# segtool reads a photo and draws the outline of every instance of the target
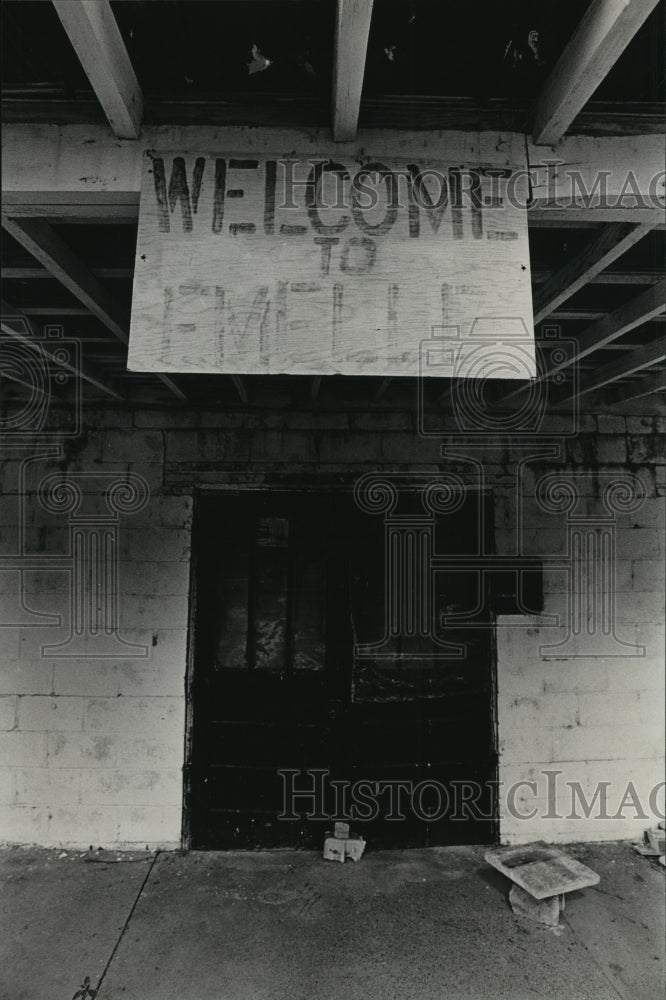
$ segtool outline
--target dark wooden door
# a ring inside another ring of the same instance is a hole
[[[198,848],[270,846],[320,846],[333,816],[356,815],[355,827],[370,841],[384,847],[493,841],[496,820],[489,783],[495,778],[492,637],[474,574],[436,573],[433,620],[449,644],[465,650],[456,657],[428,636],[392,636],[376,653],[372,648],[387,632],[385,527],[381,519],[360,511],[349,494],[296,494],[267,492],[201,499],[197,517],[197,602],[193,691],[193,748],[190,810],[192,845]],[[478,546],[478,505],[483,498],[474,496],[468,509],[441,520],[437,544],[441,551],[459,554]],[[291,803],[299,819],[283,820],[285,788],[314,788],[313,770],[323,772],[323,816],[307,816],[314,806],[304,798]],[[464,625],[444,625],[446,614],[461,617]],[[420,785],[418,806],[414,810],[410,790]],[[448,790],[449,803],[437,802],[439,787]],[[474,797],[474,807],[460,810],[460,801]],[[355,805],[360,788],[366,806]]]

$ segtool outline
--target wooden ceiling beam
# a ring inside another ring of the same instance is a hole
[[[560,304],[568,299],[598,274],[652,230],[650,224],[613,223],[607,225],[578,253],[550,277],[534,296],[534,322],[538,323],[547,318]]]
[[[533,133],[535,144],[553,145],[561,139],[575,118],[590,98],[660,0],[592,0],[577,28],[547,79],[535,108]]]
[[[125,315],[97,279],[48,223],[42,220],[2,217],[2,227],[38,261],[124,344],[128,343]]]
[[[333,85],[333,137],[336,142],[351,141],[356,138],[366,60],[367,48],[373,4],[373,0],[337,0],[334,52]]]
[[[85,316],[92,315],[89,309],[82,307],[74,307],[53,305],[55,306],[26,307],[22,307],[22,312],[26,315],[38,317],[59,316]]]
[[[3,128],[3,163],[2,180],[3,212],[14,218],[24,215],[76,221],[137,221],[140,192],[143,148],[252,150],[253,155],[310,155],[314,147],[322,157],[340,157],[342,149],[325,130],[298,131],[293,129],[189,126],[144,127],[141,143],[119,141],[100,125],[8,125]],[[520,204],[528,202],[528,226],[585,227],[607,222],[653,223],[655,227],[664,226],[663,137],[656,135],[636,136],[570,136],[563,140],[555,155],[527,141],[527,175],[518,174],[515,194]],[[444,142],[449,161],[464,163],[478,159],[489,164],[521,163],[526,143],[517,133],[372,130],[362,135],[344,151],[347,159],[358,161],[371,150],[375,157],[395,155],[421,157],[441,156]]]
[[[112,297],[78,257],[46,221],[34,219],[15,219],[2,216],[2,227],[56,278],[59,282],[110,330],[122,344],[127,345],[128,341],[126,318]],[[156,373],[158,378],[181,400],[186,399],[182,392],[168,376]]]
[[[382,380],[375,394],[374,399],[375,401],[379,401],[387,391],[393,380],[392,376],[382,379]]]
[[[585,330],[576,338],[578,346],[576,351],[558,366],[553,367],[549,374],[554,374],[597,350],[635,328],[653,319],[666,310],[666,279],[664,279],[601,319]]]
[[[40,351],[53,363],[55,370],[62,369],[87,382],[100,391],[114,399],[122,401],[124,397],[102,381],[81,361],[77,366],[63,357],[56,356],[59,346],[59,341],[55,339],[51,342],[46,338],[35,336],[29,320],[21,310],[15,308],[2,299],[0,306],[2,317],[0,323],[3,334],[34,351]],[[33,336],[29,337],[15,328],[17,322],[33,332]]]
[[[120,138],[135,139],[140,136],[143,116],[143,99],[140,87],[110,4],[109,0],[53,0],[53,5],[97,97],[115,134]]]
[[[657,393],[666,391],[666,371],[662,371],[647,376],[639,381],[626,384],[615,387],[612,394],[612,402],[627,402],[631,400],[643,398]]]
[[[53,276],[48,270],[42,267],[20,266],[2,266],[0,273],[3,280],[52,280]],[[90,272],[96,277],[115,279],[133,279],[134,267],[101,267],[99,268],[91,268]]]
[[[664,279],[585,329],[576,337],[577,347],[561,363],[547,367],[535,381],[540,382],[574,364],[635,328],[653,319],[666,311],[666,279]],[[504,398],[508,400],[518,395],[534,383],[528,379]]]
[[[648,286],[657,282],[664,276],[663,271],[620,271],[612,270],[599,273],[590,277],[588,283],[594,285],[641,285]],[[557,272],[553,269],[543,268],[532,266],[531,271],[532,283],[537,286],[546,282]]]
[[[658,338],[650,343],[637,349],[630,354],[610,364],[604,365],[582,380],[575,394],[565,394],[556,401],[560,403],[572,398],[578,398],[628,376],[666,360],[666,339]]]
[[[231,378],[237,393],[242,403],[246,405],[248,404],[248,395],[245,381],[241,376],[235,375],[231,375]]]

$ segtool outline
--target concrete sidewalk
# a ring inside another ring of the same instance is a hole
[[[11,1000],[87,1000],[96,994],[99,1000],[455,1000],[659,1000],[664,990],[664,872],[623,844],[575,846],[566,849],[600,874],[600,886],[569,895],[560,928],[551,929],[517,919],[509,907],[507,881],[483,862],[483,848],[454,848],[368,853],[358,865],[329,863],[310,852],[203,853],[146,855],[103,852],[87,854],[18,848],[1,851],[0,998]],[[81,989],[88,976],[91,990]]]

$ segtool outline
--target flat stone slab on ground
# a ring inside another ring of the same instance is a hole
[[[601,881],[599,875],[558,848],[543,842],[535,842],[530,844],[487,851],[484,858],[487,862],[531,895],[535,900],[540,900],[596,885]]]

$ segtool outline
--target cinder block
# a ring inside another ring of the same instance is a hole
[[[284,462],[292,461],[301,462],[317,462],[317,452],[315,444],[315,436],[311,432],[290,430],[278,431],[254,431],[251,436],[250,447],[250,460]]]
[[[0,760],[4,766],[32,766],[37,767],[46,765],[47,755],[47,734],[42,732],[22,732],[15,730],[10,732],[0,732]]]
[[[546,661],[547,671],[544,676],[545,693],[567,692],[580,693],[588,691],[597,692],[607,690],[609,685],[608,676],[606,668],[606,660],[581,658],[577,659],[561,660],[555,659]]]
[[[565,908],[560,901],[560,897],[556,896],[543,900],[537,900],[520,887],[514,884],[511,888],[509,894],[510,903],[514,914],[532,921],[551,926],[558,926],[560,910]]]
[[[121,596],[119,618],[121,634],[125,629],[147,629],[186,628],[188,621],[188,599],[186,595],[174,596],[167,596],[159,593],[148,595]],[[159,583],[156,583],[156,589],[159,589]]]
[[[611,434],[617,434],[621,435],[625,433],[626,429],[625,416],[600,414],[597,417],[597,428],[599,433],[604,435]]]
[[[52,768],[17,768],[15,777],[16,795],[16,803],[32,805],[50,805],[75,803],[79,801],[80,769]]]
[[[541,726],[552,729],[576,725],[578,716],[578,697],[572,693],[542,695],[538,697],[515,697],[506,702],[498,702],[499,726],[535,728]]]
[[[345,822],[335,822],[334,827],[333,835],[335,839],[348,839],[350,835],[350,828],[349,823]]]
[[[64,696],[49,696],[30,695],[20,697],[18,707],[18,728],[22,731],[42,731],[51,732],[55,731],[72,732],[83,729],[83,714],[85,702],[81,698]]]
[[[626,416],[626,424],[628,433],[636,435],[653,433],[655,429],[655,423],[652,416]]]
[[[640,717],[640,709],[638,692],[625,691],[620,694],[607,692],[590,694],[583,694],[579,695],[580,713],[580,725],[585,726],[630,725],[639,725]]]
[[[117,764],[123,771],[144,770],[178,770],[182,767],[184,751],[183,743],[180,739],[162,740],[149,740],[138,737],[133,739],[124,739],[119,742]]]
[[[627,623],[631,625],[638,623],[653,623],[658,624],[664,620],[664,594],[657,592],[632,590],[628,592],[617,592],[615,596],[616,602],[616,619],[618,623]],[[618,636],[624,638],[622,631],[618,626],[617,632]]]
[[[384,411],[379,412],[351,413],[349,418],[351,427],[356,430],[371,431],[392,431],[413,432],[415,421],[413,412],[405,411]]]
[[[77,734],[53,733],[48,736],[48,761],[50,767],[112,767],[116,764],[118,757],[118,737],[107,734]]]
[[[129,430],[114,430],[103,435],[101,451],[101,461],[105,464],[126,463],[130,462],[140,465],[161,462],[163,457],[163,442],[162,435],[159,431],[135,429]]]
[[[347,430],[354,416],[345,412],[314,412],[310,411],[300,412],[287,412],[283,416],[284,426],[290,429],[315,430],[322,432],[330,430]]]
[[[361,836],[354,835],[345,841],[345,859],[349,858],[355,862],[360,861],[366,846],[365,840]]]
[[[194,411],[157,409],[155,410],[136,410],[133,415],[134,421],[134,426],[141,429],[146,428],[184,428],[196,426],[197,415]]]
[[[332,837],[327,837],[324,842],[323,856],[324,860],[344,862],[345,858],[345,840]]]
[[[630,529],[634,530],[646,528],[654,528],[664,530],[666,523],[666,505],[661,499],[653,497],[645,500],[637,510],[626,514],[617,514],[617,528],[623,530]]]
[[[666,464],[666,452],[665,443],[663,437],[656,434],[650,435],[630,435],[628,443],[628,454],[629,462],[633,464],[655,464],[662,465]]]
[[[198,425],[202,428],[214,427],[225,428],[239,428],[245,426],[247,419],[247,415],[241,412],[229,411],[201,411],[198,416]]]
[[[639,727],[628,725],[600,725],[596,726],[580,726],[570,730],[553,731],[553,760],[615,760],[628,757],[644,757],[649,758],[658,756],[663,751],[663,733],[650,732],[646,727]]]
[[[663,733],[665,730],[665,707],[664,700],[654,696],[654,692],[646,691],[641,691],[639,694],[639,704],[638,711],[640,724],[641,723],[649,728],[653,728]]]
[[[158,527],[152,528],[134,528],[128,520],[127,525],[123,524],[119,533],[119,557],[122,561],[183,562],[189,563],[191,542],[189,533],[179,528]]]
[[[81,772],[81,799],[91,805],[119,805],[176,806],[182,803],[182,773],[178,771],[145,771],[118,769],[96,769]]]
[[[246,461],[250,459],[250,446],[251,434],[244,430],[227,430],[210,428],[192,431],[166,431],[165,462],[192,465],[204,463],[216,463]]]
[[[617,543],[616,550],[619,558],[636,559],[662,559],[664,554],[665,531],[661,528],[629,529],[619,528],[616,533]]]
[[[360,463],[382,462],[382,444],[381,435],[377,432],[342,432],[332,431],[318,438],[319,462],[327,465],[340,463],[344,465],[345,471],[350,472],[350,466]],[[398,435],[399,437],[410,437],[407,435]]]
[[[2,818],[0,825],[0,843],[9,844],[35,844],[48,846],[50,842],[48,835],[48,809],[43,806],[30,806],[14,804],[10,804],[3,807]]]
[[[139,731],[148,739],[156,739],[174,737],[178,738],[183,731],[184,721],[184,693],[181,698],[167,697],[145,698],[123,697],[112,699],[90,699],[86,704],[85,729],[89,731],[115,733],[128,737],[134,737]]]
[[[639,623],[636,628],[636,641],[640,644],[645,646],[647,659],[659,659],[662,663],[666,655],[666,629],[663,622],[649,624],[643,623]]]
[[[118,847],[127,846],[127,847],[147,845],[149,849],[159,849],[172,850],[181,845],[182,808],[179,804],[170,806],[125,806],[113,807],[118,820]]]
[[[117,807],[111,806],[106,807],[90,805],[83,802],[75,805],[56,805],[49,809],[48,819],[47,844],[70,849],[86,850],[90,847],[117,848],[119,840],[119,820]]]
[[[523,727],[519,730],[504,730],[500,725],[499,730],[499,754],[502,762],[507,764],[528,762],[537,763],[548,763],[554,760],[553,742],[557,731],[540,727]]]
[[[8,695],[10,696],[0,696],[0,730],[7,731],[14,729],[16,724],[17,709],[17,700],[16,696]]]
[[[178,656],[177,644],[174,640],[173,649],[158,646],[154,648],[149,645],[150,656],[142,660],[125,661],[119,664],[118,671],[119,693],[124,696],[183,696],[186,665],[186,653],[183,649]],[[159,634],[164,637],[163,631]]]
[[[664,658],[662,654],[656,657],[652,656],[625,658],[615,658],[604,661],[609,690],[614,693],[637,692],[642,691],[657,697],[664,692]],[[636,641],[641,642],[640,633],[635,633]]]
[[[608,464],[625,464],[627,457],[627,446],[625,437],[619,436],[608,436],[606,437],[597,437],[595,444],[596,457],[599,463]]]
[[[0,766],[0,804],[4,805],[11,803],[14,799],[14,784],[15,768]],[[0,836],[2,824],[0,820]]]
[[[122,410],[118,408],[99,410],[95,409],[94,414],[86,412],[86,426],[94,425],[104,431],[113,431],[118,428],[128,429],[132,427],[134,422],[133,419],[134,413],[130,410]]]
[[[75,660],[63,659],[52,661],[53,667],[53,693],[57,695],[84,696],[114,696],[118,694],[119,684],[117,665],[113,662],[109,663],[99,660]]]
[[[119,590],[125,598],[133,595],[153,595],[158,593],[164,596],[180,596],[189,594],[190,574],[189,560],[165,562],[152,560],[143,562],[135,561],[125,561],[119,564]]]

